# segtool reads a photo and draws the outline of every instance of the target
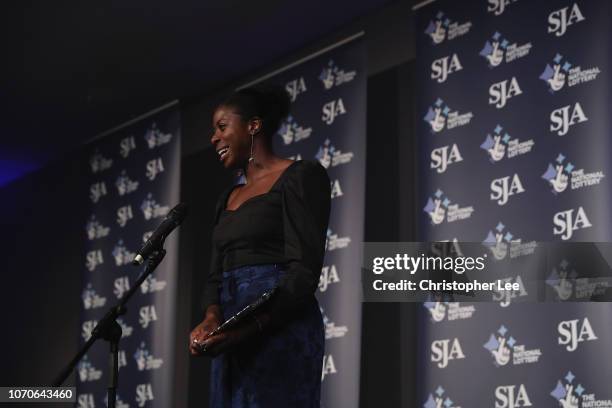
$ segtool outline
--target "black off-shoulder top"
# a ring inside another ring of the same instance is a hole
[[[289,165],[280,176],[268,192],[248,199],[237,210],[226,210],[227,200],[234,186],[228,189],[220,196],[216,208],[210,271],[204,291],[202,304],[204,312],[212,304],[219,304],[219,286],[222,280],[222,272],[246,265],[269,264],[284,264],[286,272],[279,284],[279,290],[267,311],[272,325],[280,324],[304,304],[313,299],[319,281],[325,250],[325,244],[330,212],[330,181],[325,168],[316,161],[300,160]]]

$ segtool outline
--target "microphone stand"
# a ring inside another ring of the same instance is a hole
[[[118,357],[119,341],[122,335],[122,330],[116,319],[120,316],[125,314],[127,310],[125,306],[129,300],[139,288],[142,283],[157,267],[162,261],[166,253],[162,242],[159,249],[155,250],[148,259],[144,270],[134,284],[122,298],[117,305],[110,308],[101,320],[92,331],[91,336],[83,346],[54,381],[53,386],[57,387],[61,386],[74,369],[80,360],[87,352],[94,343],[100,338],[110,343],[109,365],[110,369],[109,381],[107,394],[108,408],[115,408],[116,396],[116,392],[118,381]]]

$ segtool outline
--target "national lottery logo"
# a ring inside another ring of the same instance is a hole
[[[312,127],[304,127],[300,126],[292,115],[289,115],[282,123],[279,129],[278,133],[281,137],[284,145],[289,145],[306,139],[310,137],[312,133]]]
[[[578,381],[576,380],[576,376],[569,370],[566,375],[561,379],[559,379],[555,387],[550,394],[558,403],[558,406],[564,408],[589,408],[593,407],[604,408],[612,408],[612,399],[598,399],[596,394],[592,393],[587,393],[587,389]]]
[[[570,299],[574,294],[574,299],[588,301],[594,296],[603,295],[610,286],[607,281],[600,281],[596,280],[592,282],[589,278],[578,278],[579,275],[566,259],[563,259],[558,265],[553,267],[550,274],[546,280],[546,284],[554,290],[556,297],[559,301],[565,301]]]
[[[543,72],[539,78],[547,84],[550,92],[554,94],[555,92],[559,91],[567,84],[568,88],[595,80],[600,73],[599,67],[592,67],[584,70],[579,66],[574,66],[560,54],[556,54],[551,63],[547,64]]]
[[[504,38],[501,33],[495,32],[489,41],[487,40],[479,54],[486,59],[490,68],[494,68],[502,64],[503,62],[508,63],[527,56],[530,52],[532,45],[531,43],[519,44],[515,42],[511,43],[508,39]]]
[[[112,167],[113,161],[114,160],[106,158],[97,150],[90,158],[89,162],[91,169],[94,174],[108,169]]]
[[[470,112],[466,113],[459,113],[458,111],[454,111],[439,97],[435,102],[433,106],[429,107],[427,113],[424,117],[423,120],[429,124],[433,133],[438,133],[446,129],[451,129],[467,125],[470,123],[474,115]]]
[[[551,185],[553,194],[558,194],[564,192],[568,186],[573,190],[591,186],[599,185],[605,174],[601,170],[593,172],[587,173],[582,169],[576,169],[574,165],[569,161],[566,162],[566,156],[560,153],[555,160],[554,164],[550,162],[546,171],[541,177]]]
[[[94,396],[90,393],[86,394],[79,394],[77,398],[77,407],[80,408],[95,408]]]
[[[122,330],[122,338],[126,338],[131,336],[133,333],[133,326],[130,326],[121,319],[117,319],[117,323],[121,326]]]
[[[429,301],[422,304],[427,309],[430,314],[431,321],[435,323],[441,322],[445,320],[449,321],[470,319],[474,315],[476,308],[472,305],[468,305],[466,306],[462,305],[458,302],[433,302]]]
[[[289,93],[291,102],[295,102],[298,96],[303,93],[307,91],[306,83],[303,77],[299,77],[290,81],[285,84],[285,90]]]
[[[339,236],[338,234],[333,232],[330,228],[328,228],[326,237],[325,250],[327,251],[331,251],[348,247],[351,241],[351,238],[347,236],[343,237]]]
[[[445,394],[446,392],[442,386],[438,386],[434,393],[430,393],[427,400],[423,405],[423,408],[462,408],[456,404]]]
[[[537,363],[542,354],[541,349],[535,349],[527,350],[524,345],[519,345],[514,337],[510,335],[508,329],[502,324],[496,332],[491,334],[488,340],[483,346],[486,350],[488,350],[493,358],[496,367],[506,366],[510,363],[514,365]]]
[[[325,339],[328,340],[333,338],[337,338],[344,337],[348,331],[347,326],[336,326],[334,322],[330,320],[328,316],[324,312],[323,308],[320,307],[321,314],[323,315],[323,319],[325,330]]]
[[[110,228],[102,225],[97,219],[95,215],[91,215],[85,227],[87,234],[88,240],[93,240],[101,238],[108,236],[110,232]]]
[[[143,201],[140,208],[146,221],[147,220],[166,216],[169,211],[169,207],[160,205],[156,201],[153,197],[152,193],[148,193],[147,197]]]
[[[151,275],[149,275],[142,283],[140,287],[142,294],[157,292],[161,291],[167,286],[167,282],[164,280],[159,280]]]
[[[445,221],[449,223],[470,218],[474,210],[472,206],[464,207],[460,207],[458,204],[452,203],[450,199],[446,196],[442,190],[438,189],[433,197],[428,198],[427,204],[423,209],[424,212],[428,214],[433,225],[439,225]]]
[[[141,342],[140,346],[137,349],[133,356],[136,362],[137,368],[140,371],[151,370],[155,370],[160,368],[163,363],[163,359],[159,358],[155,358],[151,352],[147,349],[145,342]]]
[[[503,260],[509,255],[510,259],[533,254],[538,244],[534,241],[523,243],[521,239],[515,237],[506,227],[502,222],[498,222],[498,223],[494,230],[490,230],[482,243],[488,248],[496,260]]]
[[[149,149],[153,149],[168,143],[172,140],[173,136],[171,133],[164,133],[158,128],[156,123],[154,121],[151,126],[145,133],[144,138],[146,142]]]
[[[472,26],[472,22],[465,22],[461,23],[453,21],[440,11],[436,14],[435,19],[431,20],[430,21],[424,33],[430,36],[434,45],[439,44],[446,40],[451,40],[467,34],[470,30]]]
[[[88,382],[95,381],[99,380],[102,376],[102,371],[95,368],[89,359],[87,355],[78,363],[77,370],[79,377],[80,382]]]
[[[91,283],[88,283],[84,291],[83,292],[81,297],[83,301],[84,308],[87,310],[102,307],[106,304],[106,298],[99,295],[96,292],[93,288]]]
[[[122,196],[133,192],[137,190],[140,182],[131,180],[127,174],[126,170],[122,170],[122,171],[115,181],[115,185],[117,189],[119,195]]]
[[[322,82],[325,89],[328,90],[334,87],[334,86],[338,86],[351,81],[356,77],[356,71],[345,71],[335,64],[333,60],[329,60],[327,66],[323,68],[321,73],[319,76],[319,80]]]
[[[352,159],[354,155],[353,152],[343,152],[335,147],[331,142],[328,137],[319,148],[315,157],[323,167],[327,168],[334,167],[340,165],[349,163]]]
[[[128,251],[124,244],[123,240],[121,238],[113,249],[112,254],[114,258],[116,266],[121,266],[131,264],[135,256],[135,253]]]
[[[530,153],[535,143],[533,139],[521,141],[517,138],[513,138],[499,123],[494,129],[492,134],[488,133],[484,141],[480,146],[480,148],[486,151],[491,162],[495,163],[501,160],[505,157],[509,159],[525,154]]]

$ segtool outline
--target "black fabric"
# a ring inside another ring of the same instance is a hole
[[[281,324],[292,314],[311,301],[318,285],[325,249],[325,244],[330,212],[330,181],[324,168],[316,161],[296,161],[286,169],[268,192],[248,199],[238,209],[231,211],[225,209],[228,197],[234,187],[227,190],[219,198],[216,209],[210,270],[203,296],[203,311],[212,304],[219,304],[219,286],[222,281],[222,272],[248,265],[271,264],[284,264],[287,272],[279,284],[279,290],[270,304],[268,311],[272,325]]]

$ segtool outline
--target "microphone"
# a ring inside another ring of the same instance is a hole
[[[136,254],[132,263],[135,266],[141,265],[151,254],[155,250],[162,247],[166,238],[175,228],[179,226],[188,214],[188,205],[184,203],[179,203],[168,213],[160,225],[156,229],[150,237]]]

